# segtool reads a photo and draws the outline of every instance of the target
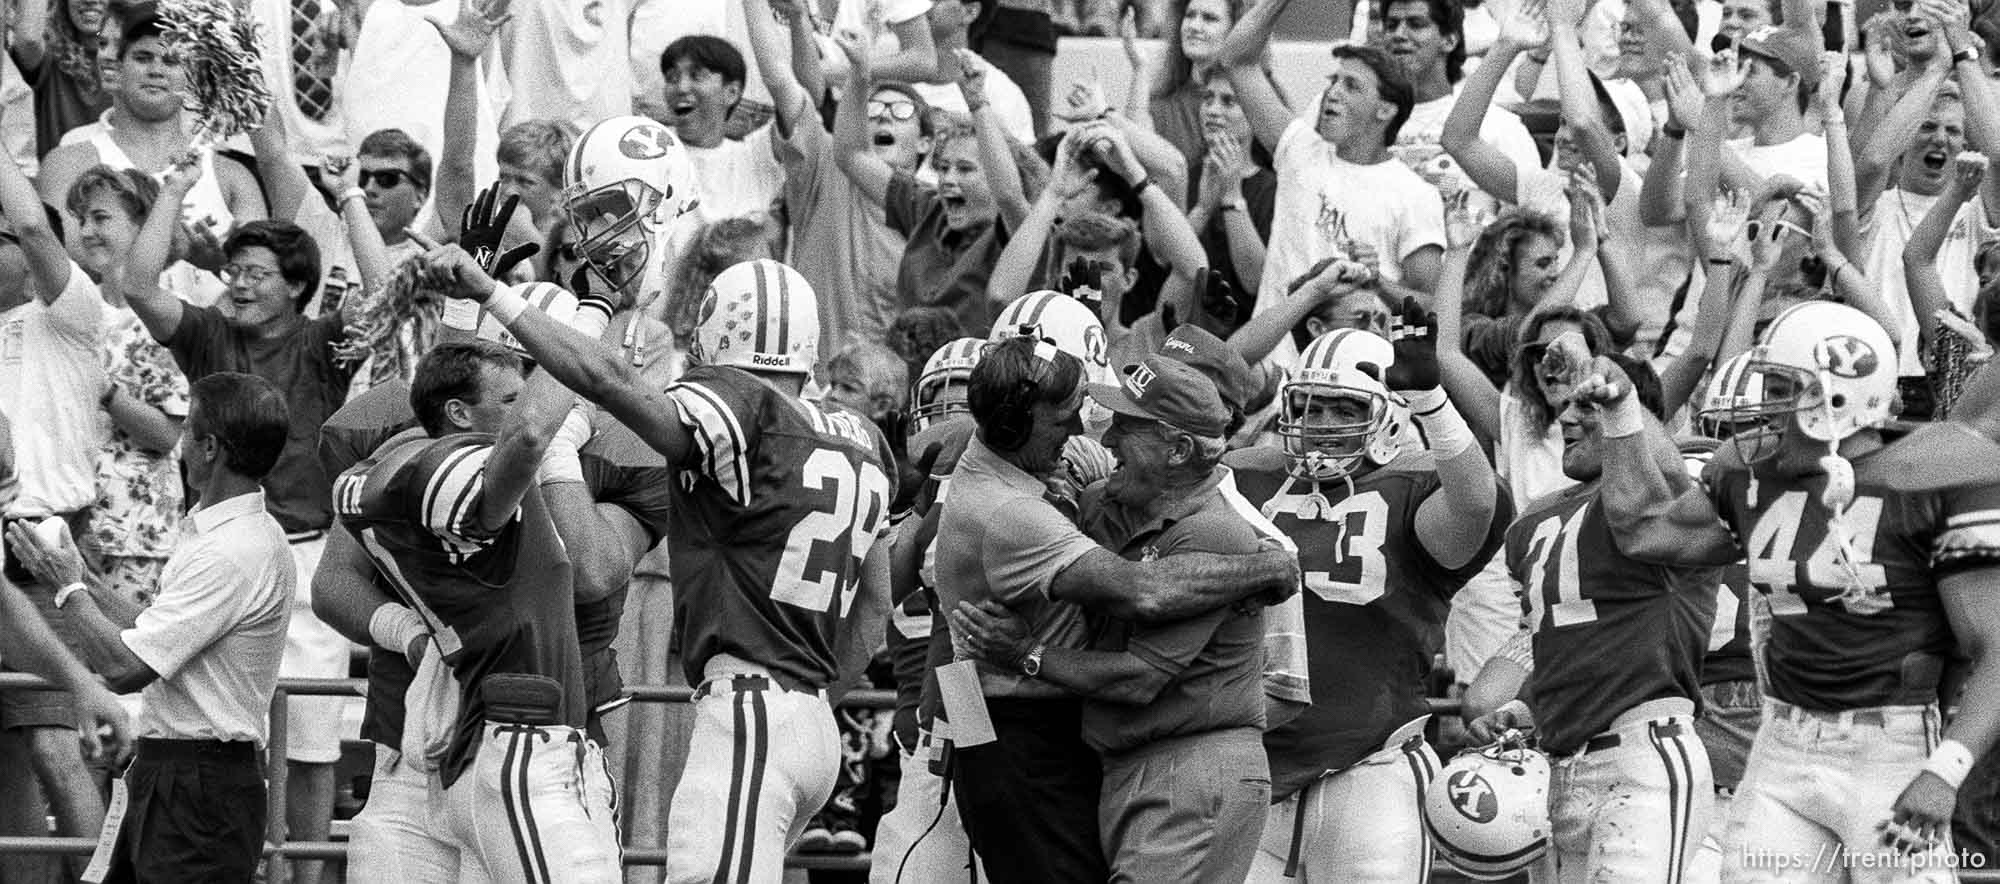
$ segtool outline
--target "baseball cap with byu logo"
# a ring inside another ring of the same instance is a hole
[[[1194,435],[1213,438],[1224,434],[1229,415],[1212,381],[1192,366],[1165,356],[1153,355],[1136,365],[1128,366],[1116,385],[1092,384],[1089,389],[1092,398],[1112,411],[1123,415],[1156,421]]]

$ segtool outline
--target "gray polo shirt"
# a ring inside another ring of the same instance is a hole
[[[1262,604],[1228,605],[1176,622],[1144,625],[1097,617],[1091,649],[1128,652],[1171,677],[1152,702],[1142,706],[1086,699],[1082,723],[1084,740],[1101,753],[1121,753],[1161,739],[1243,727],[1264,728],[1265,623]],[[1151,516],[1100,498],[1101,484],[1086,496],[1084,521],[1091,533],[1131,560],[1146,561],[1184,553],[1243,554],[1260,551],[1260,536],[1218,487],[1229,472],[1217,467],[1201,491],[1176,508]]]
[[[1002,459],[974,435],[958,463],[941,513],[936,545],[937,590],[943,610],[950,611],[961,601],[998,600],[1032,624],[1037,638],[1051,646],[1082,647],[1086,634],[1081,612],[1076,605],[1049,598],[1054,577],[1085,554],[1102,548],[1045,499],[1043,482]],[[1072,697],[1066,690],[981,661],[978,665],[983,691],[989,697],[1032,698]]]

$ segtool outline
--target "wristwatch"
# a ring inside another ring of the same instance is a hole
[[[1975,47],[1969,45],[1952,53],[1950,57],[1954,66],[1967,62],[1976,61],[1979,56],[1979,50]]]
[[[1219,208],[1221,212],[1244,212],[1248,209],[1243,201],[1231,201],[1222,203]]]
[[[1042,643],[1038,643],[1020,660],[1020,670],[1026,677],[1033,678],[1038,677],[1041,667],[1042,659],[1047,646]]]
[[[87,585],[80,581],[67,584],[56,592],[53,599],[54,607],[59,610],[64,608],[69,599],[77,593],[89,591]]]

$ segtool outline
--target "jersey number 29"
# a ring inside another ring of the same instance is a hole
[[[808,491],[834,491],[832,508],[812,510],[793,527],[778,566],[771,599],[822,614],[829,611],[837,594],[840,600],[839,613],[844,616],[851,605],[866,556],[887,516],[889,484],[884,472],[873,463],[852,461],[848,456],[830,449],[818,449],[804,462],[800,480]]]

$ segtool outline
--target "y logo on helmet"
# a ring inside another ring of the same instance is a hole
[[[1875,373],[1879,367],[1878,357],[1874,348],[1856,336],[1841,334],[1829,337],[1821,343],[1821,362],[1833,376],[1845,378],[1861,378]]]
[[[1106,336],[1101,326],[1091,325],[1085,328],[1084,346],[1086,359],[1090,364],[1098,366],[1108,366],[1108,346]]]
[[[1498,801],[1490,784],[1477,772],[1470,770],[1461,770],[1452,774],[1447,781],[1446,787],[1452,807],[1464,817],[1478,823],[1491,822],[1498,814]]]
[[[619,140],[619,150],[625,157],[642,160],[654,159],[666,156],[673,144],[673,135],[660,125],[650,124],[633,126]]]

